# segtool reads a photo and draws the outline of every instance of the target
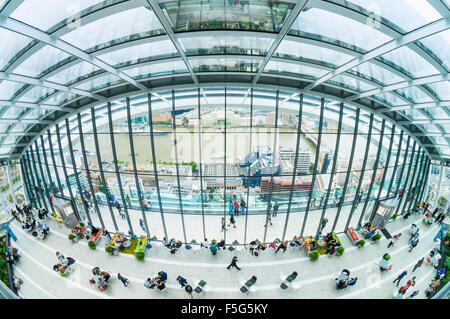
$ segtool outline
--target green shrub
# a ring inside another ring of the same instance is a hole
[[[374,240],[377,241],[381,239],[381,235],[377,233],[377,234],[374,235]]]
[[[345,248],[344,250],[344,247],[341,246],[337,248],[336,253],[339,257],[340,256],[344,253]]]
[[[316,251],[314,251],[310,253],[310,257],[311,261],[314,261],[318,259],[319,257],[319,253]]]
[[[139,260],[144,260],[145,256],[145,253],[141,251],[136,253],[135,252],[135,257]]]
[[[363,247],[365,244],[365,240],[359,240],[357,244],[358,247]]]
[[[114,248],[110,246],[107,246],[105,249],[105,250],[107,253],[112,254],[114,250]]]
[[[72,240],[76,237],[72,234],[69,234],[68,237],[69,240]]]
[[[88,246],[92,249],[96,249],[96,243],[93,241],[89,241],[88,244]]]

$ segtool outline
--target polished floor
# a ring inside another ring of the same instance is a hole
[[[22,230],[17,222],[13,221],[11,227],[19,239],[12,245],[18,248],[22,256],[15,269],[16,274],[24,280],[19,294],[24,298],[212,298],[393,298],[393,292],[398,289],[392,282],[400,272],[408,268],[408,275],[402,280],[403,284],[414,275],[416,279],[416,286],[408,289],[405,296],[409,296],[414,290],[419,290],[419,294],[414,298],[425,298],[424,292],[436,271],[429,265],[425,264],[413,273],[412,268],[419,258],[428,254],[434,246],[433,238],[438,231],[438,226],[426,226],[421,221],[421,216],[412,216],[407,220],[399,219],[386,227],[392,235],[400,232],[404,235],[394,247],[387,249],[388,240],[383,237],[378,243],[367,242],[364,248],[353,247],[346,236],[341,233],[340,237],[346,250],[342,256],[321,256],[318,261],[311,262],[302,249],[289,247],[285,253],[280,252],[276,255],[272,249],[263,252],[257,257],[250,255],[248,251],[220,251],[217,256],[212,256],[207,249],[188,251],[183,248],[173,255],[166,248],[155,246],[147,251],[145,261],[138,261],[131,255],[110,256],[103,250],[106,240],[102,240],[96,250],[90,250],[85,240],[75,244],[67,239],[68,229],[49,220],[51,231],[45,240],[41,240]],[[108,289],[103,293],[88,283],[91,276],[91,269],[96,266],[108,270],[112,275]],[[51,269],[57,261],[55,255],[56,250],[77,259],[72,272],[66,279]],[[176,281],[178,275],[185,277],[191,285],[201,279],[207,282],[209,292],[188,296]],[[161,270],[168,272],[167,288],[163,291],[147,289],[143,284],[146,279]],[[335,278],[343,268],[349,269],[352,276],[358,277],[357,285],[341,290],[335,289]],[[294,270],[299,272],[300,289],[289,288],[285,290],[280,289],[280,274],[288,275]],[[420,244],[410,253],[408,251],[409,227],[414,221],[420,227]],[[380,273],[377,263],[385,252],[389,252],[392,257],[393,271]],[[249,279],[253,275],[257,275],[256,291],[244,294],[239,291],[242,281]],[[227,270],[226,267],[234,255],[238,256],[240,271],[235,269]],[[118,271],[132,282],[127,288],[116,278]]]

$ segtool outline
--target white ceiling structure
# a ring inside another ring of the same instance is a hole
[[[303,93],[334,100],[369,110],[399,126],[414,138],[435,160],[450,158],[450,0],[285,0],[281,1],[175,0],[0,0],[0,125],[0,158],[18,158],[32,141],[54,124],[84,109],[121,98],[150,92],[158,96],[158,91],[174,88],[201,88],[223,86],[246,88],[278,88],[293,94],[284,101]]]

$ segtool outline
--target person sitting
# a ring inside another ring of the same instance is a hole
[[[156,283],[150,278],[146,278],[148,279],[144,282],[144,286],[149,289],[154,289],[152,288],[156,287]]]
[[[430,213],[428,211],[425,216],[426,216],[426,219],[425,220],[428,225],[434,224],[433,223],[433,221]]]
[[[365,239],[369,239],[373,237],[375,234],[377,230],[378,229],[374,228],[372,229],[365,235]]]
[[[186,279],[180,276],[177,277],[177,282],[182,286],[180,287],[184,287],[188,283]]]
[[[182,244],[182,243],[179,239],[177,242],[176,240],[175,247],[177,249],[181,248]]]
[[[212,255],[216,255],[217,253],[218,247],[217,249],[217,244],[213,241],[209,247],[210,251],[211,251]]]
[[[203,239],[205,240],[199,245],[204,248],[208,248],[209,247],[209,243],[207,239],[208,238]]]
[[[164,289],[165,289],[165,283],[162,281],[158,279],[156,282],[157,282],[157,287],[160,291]]]
[[[163,282],[165,282],[167,279],[167,273],[163,271],[159,271],[161,272],[158,272],[158,279],[162,281]]]
[[[54,264],[53,269],[54,271],[58,271],[61,274],[65,274],[67,269],[68,268],[63,265],[64,264],[59,263],[55,265]]]
[[[99,277],[98,279],[99,287],[100,291],[105,291],[108,285],[107,281],[103,278]]]
[[[223,239],[221,239],[218,244],[218,247],[224,249],[225,249],[225,240]]]
[[[99,279],[103,279],[106,283],[110,278],[110,274],[108,272],[104,271],[102,271],[99,276]]]

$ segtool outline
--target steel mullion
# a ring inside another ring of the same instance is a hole
[[[382,127],[380,136],[379,141],[376,160],[374,165],[372,174],[371,181],[364,206],[359,219],[358,223],[358,227],[361,227],[361,223],[363,218],[364,217],[367,206],[370,200],[372,190],[375,182],[375,178],[378,168],[379,160],[381,152],[383,142],[385,127],[385,121],[383,118],[382,123]]]
[[[395,193],[397,195],[400,189],[401,183],[402,185],[402,180],[405,168],[406,169],[409,150],[410,141],[411,137],[409,136],[408,135],[407,143],[405,151],[405,153],[402,168],[400,173],[398,185],[397,183]]]
[[[418,177],[420,173],[420,169],[419,168],[419,172],[417,175],[417,170],[419,166],[422,166],[418,164],[422,162],[423,158],[423,151],[419,152],[421,146],[417,146],[419,147],[415,166],[409,189],[410,189],[409,194],[410,199],[408,203],[404,206],[409,208],[407,209],[409,210],[411,206],[411,204],[414,200],[414,194],[416,193],[415,188],[417,185]]]
[[[50,173],[50,169],[48,163],[47,156],[47,152],[45,148],[43,136],[41,134],[40,139],[43,153],[44,163],[46,169],[50,184],[50,189],[54,192],[53,186],[54,182]],[[50,204],[51,204],[53,210],[55,210],[54,207],[52,200],[50,200]],[[49,195],[50,197],[50,194]]]
[[[131,122],[131,118],[130,101],[129,97],[126,98],[127,114],[128,134],[129,138],[131,155],[135,180],[136,188],[138,195],[138,200],[140,204],[141,211],[143,218],[146,234],[147,232],[147,237],[150,238],[149,228],[148,225],[144,207],[142,203],[142,194],[139,182],[136,165],[135,151],[133,138],[133,134]],[[126,203],[124,203],[125,207]]]
[[[75,158],[73,152],[73,147],[71,139],[69,123],[69,121],[66,117],[65,121],[68,143],[70,155],[72,162],[75,179],[79,194],[80,201],[89,222],[89,224],[93,225],[87,205],[83,198],[80,180],[79,181],[78,171],[76,167],[76,163]]]
[[[408,208],[409,210],[414,206],[416,205],[418,199],[420,194],[423,187],[423,180],[426,172],[427,160],[425,152],[425,150],[422,150],[422,155],[420,167],[417,180],[416,181],[414,194],[413,199]],[[411,203],[414,202],[414,204]]]
[[[95,115],[95,110],[93,106],[91,109],[91,118],[93,129],[93,135],[96,152],[97,162],[99,169],[101,181],[103,185],[106,196],[106,201],[114,227],[117,233],[118,232],[119,232],[118,226],[114,216],[109,198],[110,193],[109,192],[109,188],[104,175],[102,161],[99,147],[98,143],[98,139]]]
[[[413,147],[412,153],[411,155],[411,159],[409,164],[407,173],[403,189],[405,189],[403,191],[401,204],[402,208],[401,211],[403,212],[406,205],[407,199],[407,195],[409,194],[409,190],[407,190],[407,187],[409,183],[409,178],[412,167],[414,157],[416,150],[416,142],[414,142]]]
[[[395,163],[394,165],[394,169],[391,180],[389,184],[387,196],[388,197],[390,196],[393,183],[397,174],[397,170],[399,159],[401,152],[401,148],[403,140],[403,131],[401,131],[400,140],[398,146]]]
[[[40,158],[38,145],[36,139],[34,143],[35,145],[36,151],[36,155],[38,162],[39,169],[41,173],[42,179],[42,180],[46,194],[48,201],[53,212],[54,210],[54,209],[52,201],[50,198],[50,193],[46,182],[42,165]],[[47,210],[48,210],[48,206],[44,199],[44,203]]]
[[[206,238],[205,220],[204,207],[204,203],[203,182],[202,161],[202,132],[201,117],[201,113],[200,106],[201,108],[200,92],[200,88],[198,88],[197,91],[197,97],[198,105],[197,103],[198,117],[198,134],[199,162],[199,166],[201,193],[201,202],[202,222],[203,238]],[[195,129],[194,132],[195,134]]]
[[[372,213],[370,219],[372,219],[374,215],[377,208],[377,203],[379,202],[381,195],[382,190],[384,186],[386,175],[389,169],[389,165],[394,137],[395,129],[395,125],[393,125],[392,128],[390,141],[389,145],[387,158],[385,163],[386,163],[381,181],[379,190],[376,199],[374,207],[373,205]]]
[[[21,160],[23,173],[25,177],[25,184],[27,187],[28,192],[28,196],[31,203],[31,199],[35,197],[34,193],[34,189],[32,189],[33,185],[33,184],[31,181],[27,167],[27,162],[26,164],[27,158],[27,152],[25,152],[22,157],[23,160],[22,161]]]
[[[340,106],[340,108],[338,124],[337,138],[334,155],[332,169],[330,175],[327,192],[323,206],[322,211],[317,230],[315,237],[318,238],[319,234],[320,234],[321,224],[325,214],[332,186],[336,168],[339,150],[340,140],[342,128],[342,122],[344,105],[341,101]],[[326,175],[326,171],[325,174],[323,175]],[[335,218],[336,220],[336,215]]]
[[[56,126],[55,124],[57,139],[60,154],[61,162],[65,179],[66,180],[66,184],[69,191],[70,196],[73,206],[74,211],[79,221],[81,222],[82,220],[78,210],[77,204],[73,195],[72,189],[68,178],[67,169],[65,163],[61,141],[59,128],[59,124],[57,124]]]
[[[356,110],[356,115],[354,128],[353,135],[352,145],[350,157],[346,174],[346,179],[345,179],[343,188],[342,195],[336,215],[332,228],[332,232],[334,231],[340,216],[340,213],[342,209],[344,203],[350,177],[351,171],[352,173],[352,168],[355,150],[357,138],[358,136],[359,120],[360,116],[360,110],[358,107]]]
[[[346,230],[349,226],[350,222],[352,218],[357,205],[358,205],[357,201],[360,201],[362,198],[362,194],[360,198],[359,197],[360,190],[365,173],[365,171],[367,163],[368,154],[369,152],[372,135],[374,114],[372,112],[370,115],[369,125],[369,129],[367,137],[365,153],[359,179],[358,184],[355,190],[355,194],[352,205],[351,209],[345,228]]]
[[[51,136],[49,129],[47,132],[50,150],[53,166],[53,168],[56,178],[59,189],[58,192],[54,192],[56,193],[61,193],[59,194],[63,196],[63,190],[59,176],[59,174],[57,168],[54,152]]]
[[[24,161],[24,157],[22,157],[22,158],[19,163],[20,163],[20,168],[22,172],[22,177],[21,177],[23,188],[24,186],[26,197],[29,199],[26,201],[30,201],[31,200],[30,193],[31,195],[28,182],[28,178],[25,173],[23,161]]]
[[[82,128],[81,116],[80,113],[77,113],[77,116],[79,132],[81,147],[85,168],[87,178],[90,190],[92,195],[92,199],[94,203],[94,206],[100,222],[101,226],[105,229],[105,227],[103,219],[101,214],[100,211],[99,205],[96,198],[93,186],[90,175],[90,171],[88,162],[85,149],[84,136],[84,134]]]
[[[44,206],[48,209],[43,195],[41,191],[41,188],[36,185],[40,185],[39,177],[38,174],[35,163],[33,152],[33,146],[31,143],[29,150],[29,168],[33,178],[32,178],[38,198],[39,203],[42,209],[43,205]]]
[[[14,185],[11,176],[11,162],[9,161],[7,161],[7,174],[8,182],[10,190],[11,198],[12,196],[13,202],[16,206],[17,205],[17,201],[16,199]]]
[[[123,205],[124,210],[129,228],[129,232],[131,235],[135,235],[134,234],[127,207],[126,208],[126,203],[122,186],[117,158],[116,150],[115,145],[115,141],[112,121],[111,104],[109,101],[107,104],[107,110],[109,122],[109,132],[110,138],[113,157],[116,176]]]
[[[24,154],[24,163],[23,165],[25,174],[28,178],[28,183],[31,196],[32,195],[34,203],[37,200],[39,203],[38,195],[34,193],[36,193],[36,189],[33,177],[34,176],[30,175],[29,166],[29,158],[28,153],[29,155],[28,149]]]
[[[247,177],[247,190],[246,207],[245,222],[244,241],[244,245],[246,244],[247,236],[248,221],[249,209],[249,201],[250,179],[250,172],[251,174],[250,167],[250,162],[248,166]],[[250,91],[250,131],[249,150],[249,154],[251,154],[252,150],[252,142],[253,120],[253,88],[251,88]]]
[[[312,181],[307,204],[304,218],[301,230],[300,237],[303,236],[303,233],[306,225],[307,219],[309,213],[311,201],[313,195],[315,183],[316,175],[320,151],[322,132],[324,109],[325,105],[324,104],[325,100],[322,96],[321,101],[320,111],[319,124],[319,132],[318,141],[316,146],[315,163],[314,162]]]
[[[150,134],[151,149],[153,161],[153,166],[155,178],[155,183],[157,191],[158,203],[159,203],[161,220],[165,237],[167,238],[168,237],[165,222],[160,192],[158,174],[156,160],[154,143],[153,124],[152,112],[151,99],[151,94],[147,94],[148,104],[148,110]]]
[[[278,131],[279,101],[279,92],[277,89],[276,93],[275,118],[274,139],[274,147],[272,155],[273,159],[273,164],[275,164],[275,158],[277,150],[277,142],[276,144]],[[266,238],[268,225],[268,221],[270,212],[270,207],[272,199],[273,187],[273,180],[274,176],[273,167],[272,165],[271,172],[270,186],[269,199],[267,205],[266,218],[266,222],[264,230],[263,241],[264,244],[266,240]]]
[[[300,144],[301,136],[302,121],[303,105],[303,94],[300,94],[299,101],[298,125],[297,132],[297,136],[295,154],[293,173],[290,192],[285,222],[281,241],[284,242],[291,210],[292,202],[294,187],[297,175],[298,156]]]
[[[226,144],[227,138],[226,140],[227,134],[227,124],[226,120],[227,102],[227,89],[225,86],[224,91],[224,166],[223,171],[224,185],[223,189],[224,203],[224,214],[225,226],[226,224],[227,199],[226,194],[227,194],[226,187],[226,173],[227,153],[226,149],[227,142]],[[224,228],[224,240],[226,244],[226,231],[227,233],[226,226]],[[232,209],[231,215],[234,213]]]
[[[184,242],[187,243],[185,227],[183,211],[183,207],[181,193],[181,189],[179,173],[178,155],[177,144],[176,130],[175,109],[175,92],[176,91],[172,90],[172,115],[173,113],[172,119],[173,135],[174,149],[175,157],[176,169],[176,173],[178,189],[178,194],[180,209],[180,213],[181,217]]]
[[[427,160],[425,175],[423,181],[423,185],[418,199],[417,202],[421,202],[424,195],[425,191],[428,187],[429,181],[429,175],[431,167],[431,160],[427,155],[426,162]]]

